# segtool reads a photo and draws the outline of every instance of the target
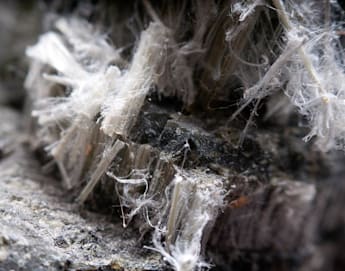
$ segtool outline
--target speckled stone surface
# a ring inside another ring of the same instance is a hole
[[[130,229],[123,229],[121,222],[108,221],[106,217],[80,209],[66,194],[59,186],[57,182],[42,174],[41,168],[29,152],[25,151],[25,146],[15,141],[20,138],[20,132],[15,128],[20,126],[15,114],[9,109],[2,109],[1,119],[3,124],[1,130],[6,129],[7,133],[2,132],[0,138],[7,150],[0,161],[0,270],[100,270],[161,270],[162,264],[160,255],[142,248],[142,244],[137,241],[139,239],[138,232]],[[7,118],[8,126],[4,123]]]

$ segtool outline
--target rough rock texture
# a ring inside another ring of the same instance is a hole
[[[340,195],[344,193],[344,186],[331,182],[329,186],[321,186],[317,191],[314,185],[297,182],[280,180],[275,183],[261,188],[247,196],[242,196],[236,200],[229,203],[223,214],[218,217],[217,225],[211,237],[209,244],[210,252],[219,264],[220,270],[261,270],[342,270],[344,266],[344,253],[342,249],[344,245],[345,223],[344,216],[340,214],[344,201]]]
[[[11,142],[7,145],[6,152],[0,162],[0,270],[111,270],[161,270],[162,266],[158,255],[142,249],[142,244],[138,241],[139,237],[137,232],[130,229],[123,230],[120,220],[110,221],[104,216],[86,211],[80,211],[79,206],[71,201],[65,191],[60,188],[56,180],[43,175],[41,167],[24,145],[17,141],[14,146],[11,140],[21,138],[18,129],[13,129],[10,134],[8,126],[18,124],[18,118],[14,120],[11,114],[18,116],[10,109],[1,109],[1,142]],[[7,151],[11,145],[11,155]]]

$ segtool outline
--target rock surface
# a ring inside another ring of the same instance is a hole
[[[60,188],[57,181],[43,175],[40,166],[23,144],[16,142],[16,148],[13,147],[13,140],[21,138],[18,129],[13,128],[10,133],[8,127],[18,124],[19,119],[13,119],[14,114],[10,109],[6,109],[7,114],[1,114],[2,130],[6,129],[7,134],[1,132],[1,141],[12,143],[6,146],[6,154],[0,162],[0,271],[17,270],[161,270],[162,266],[159,254],[153,254],[148,250],[144,250],[138,241],[139,237],[137,232],[130,229],[123,229],[120,221],[109,221],[106,217],[85,211],[80,211],[79,206],[71,201],[65,191]],[[8,151],[11,145],[11,153]],[[5,109],[0,109],[4,113]]]

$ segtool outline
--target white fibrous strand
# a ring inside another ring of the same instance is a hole
[[[69,21],[62,19],[57,20],[56,27],[66,38],[73,48],[75,58],[88,70],[95,71],[105,68],[106,69],[110,64],[117,65],[124,64],[125,60],[120,55],[121,50],[114,47],[108,40],[107,36],[86,21],[73,18],[70,18]]]
[[[149,209],[157,209],[157,205],[158,203],[147,195],[148,187],[148,174],[143,170],[133,170],[129,176],[125,177],[119,177],[115,176],[112,172],[107,172],[108,176],[116,181],[116,190],[120,201],[120,205],[122,213],[123,223],[123,227],[127,227],[128,225],[134,217],[139,214],[143,215],[147,222],[150,223],[149,219],[147,215]],[[124,214],[124,207],[130,210],[128,214]],[[141,188],[145,188],[143,192],[141,192]],[[121,187],[121,193],[120,191],[119,184]]]
[[[33,111],[33,115],[38,117],[39,124],[47,124],[51,122],[55,122],[61,119],[72,119],[80,116],[84,116],[91,119],[100,111],[100,107],[104,101],[106,94],[114,87],[116,79],[120,74],[119,69],[115,66],[104,67],[102,64],[96,72],[88,72],[81,64],[77,62],[74,56],[66,47],[61,36],[51,32],[43,35],[35,46],[28,48],[26,52],[29,57],[50,66],[56,70],[59,74],[43,74],[43,77],[48,80],[71,88],[71,94],[66,97],[54,97],[38,101],[39,109]]]
[[[266,64],[260,68],[257,64],[259,77],[256,83],[246,86],[243,102],[239,108],[232,116],[231,121],[247,106],[254,100],[259,100],[271,95],[281,88],[289,98],[292,104],[296,106],[301,114],[308,120],[311,130],[304,138],[305,142],[314,137],[321,150],[326,151],[344,147],[345,128],[343,124],[345,120],[345,102],[344,98],[345,90],[342,83],[345,78],[344,67],[341,61],[343,53],[340,49],[338,37],[333,30],[336,26],[325,24],[321,19],[315,20],[314,14],[319,14],[311,2],[305,3],[292,3],[288,1],[285,5],[281,0],[274,0],[273,4],[285,33],[279,36],[280,40],[275,42],[281,49],[280,56],[279,54],[268,68]],[[252,82],[250,73],[246,72],[240,76],[244,82]],[[239,10],[242,4],[238,3],[235,10]],[[247,66],[253,65],[242,61]]]
[[[312,130],[308,134],[304,139],[307,141],[316,135],[316,142],[321,149],[326,151],[336,148],[343,148],[343,143],[345,136],[345,90],[343,83],[345,79],[344,68],[342,64],[338,60],[342,58],[342,53],[337,52],[340,48],[335,46],[338,44],[338,38],[332,30],[331,26],[320,27],[320,29],[313,29],[311,26],[314,22],[307,21],[303,26],[297,19],[290,15],[293,11],[288,12],[281,0],[273,1],[287,34],[286,35],[289,41],[295,40],[299,37],[303,37],[307,41],[295,53],[285,71],[287,85],[284,91],[288,96],[294,105],[298,107],[300,113],[308,118]],[[290,9],[298,9],[298,5],[291,5]],[[309,7],[309,12],[313,12],[312,7]]]
[[[213,223],[216,217],[218,212],[223,205],[224,194],[222,183],[216,176],[202,175],[198,174],[198,179],[194,177],[193,172],[180,172],[176,173],[174,179],[170,185],[171,191],[169,201],[170,208],[167,210],[167,214],[161,217],[166,219],[160,221],[156,227],[153,237],[154,248],[147,247],[161,253],[165,260],[177,271],[188,271],[199,270],[202,268],[208,268],[211,266],[202,260],[202,245],[205,237],[204,232],[207,226]],[[164,236],[165,241],[161,242]]]
[[[103,175],[108,169],[113,160],[118,154],[119,152],[125,148],[126,144],[122,142],[122,141],[118,139],[112,145],[108,146],[105,147],[100,160],[97,165],[97,166],[94,171],[91,175],[86,186],[84,187],[79,196],[76,200],[79,203],[84,203],[89,195],[93,190],[98,183],[100,179]]]
[[[150,89],[157,80],[158,76],[158,68],[164,58],[166,45],[169,41],[169,30],[160,23],[156,22],[152,22],[141,34],[138,46],[135,52],[129,68],[123,74],[119,79],[117,85],[107,97],[107,101],[103,104],[102,111],[102,115],[103,119],[101,127],[104,133],[110,136],[119,135],[126,137],[138,114]]]
[[[94,33],[92,28],[83,21],[61,19],[56,23],[62,33],[50,32],[42,35],[36,45],[27,48],[26,54],[33,61],[26,82],[26,86],[33,96],[39,88],[38,97],[32,97],[35,101],[32,115],[36,117],[41,127],[41,132],[46,140],[47,149],[54,158],[66,182],[67,187],[71,188],[76,180],[70,180],[68,167],[74,167],[73,162],[85,160],[84,153],[92,132],[85,132],[84,128],[89,129],[93,120],[100,111],[108,92],[116,87],[116,80],[122,74],[117,66],[109,64],[107,56],[99,57],[101,53],[108,54],[115,61],[119,56],[115,50],[111,50],[104,37]],[[59,95],[53,94],[51,89],[54,85],[66,87]],[[52,135],[52,130],[61,130],[57,138]],[[81,175],[71,173],[77,177]],[[75,167],[80,169],[82,165]]]
[[[235,2],[231,7],[231,14],[237,14],[239,15],[239,19],[238,19],[240,22],[245,21],[247,17],[251,16],[257,7],[258,6],[263,4],[265,2],[262,0],[243,0],[241,1]]]
[[[206,26],[213,6],[211,2],[206,2],[200,3],[196,1],[195,4],[196,13],[198,13],[195,23],[195,27],[196,31],[189,41],[178,42],[175,37],[180,35],[177,33],[182,30],[178,29],[179,24],[184,20],[183,16],[186,6],[182,4],[181,8],[178,12],[178,14],[168,12],[171,21],[167,19],[169,27],[164,24],[151,5],[149,1],[144,0],[143,3],[148,13],[153,20],[154,21],[170,32],[169,38],[165,44],[163,59],[157,67],[157,71],[159,75],[156,83],[158,91],[158,94],[168,97],[175,97],[181,100],[186,107],[192,105],[195,99],[197,93],[194,84],[193,75],[196,64],[200,61],[199,57],[194,57],[197,55],[201,56],[205,53],[205,49],[203,47],[203,36],[207,30]],[[182,32],[186,30],[183,28]]]

